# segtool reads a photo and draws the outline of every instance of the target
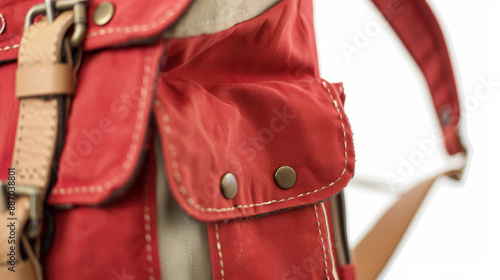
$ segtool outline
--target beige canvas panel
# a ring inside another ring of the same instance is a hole
[[[162,279],[181,279],[202,280],[211,279],[211,266],[206,224],[195,220],[190,217],[181,209],[168,189],[163,160],[158,137],[155,142],[155,154],[157,166],[157,183],[156,187],[157,217],[157,222],[160,262]]]
[[[227,29],[238,23],[249,20],[263,13],[282,0],[194,0],[182,17],[170,28],[164,34],[164,36],[170,38],[189,37],[204,34],[213,34]]]

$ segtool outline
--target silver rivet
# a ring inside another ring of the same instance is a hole
[[[0,33],[1,35],[4,31],[6,26],[6,23],[5,19],[1,13],[0,14]]]
[[[294,169],[288,166],[281,166],[275,171],[274,178],[276,183],[280,188],[287,189],[291,188],[296,182],[296,173]]]
[[[231,173],[227,173],[222,177],[221,184],[221,189],[222,193],[225,197],[229,199],[234,197],[236,195],[238,188],[238,183],[236,177]]]
[[[93,16],[93,20],[96,25],[101,26],[105,25],[106,24],[110,21],[114,14],[115,9],[113,4],[110,2],[104,2],[100,4],[99,4],[94,11]]]

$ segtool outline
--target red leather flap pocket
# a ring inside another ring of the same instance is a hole
[[[59,162],[55,163],[58,168],[58,179],[48,199],[49,203],[54,205],[77,204],[96,204],[105,202],[122,192],[134,176],[142,155],[151,112],[151,107],[159,61],[163,53],[161,44],[147,47],[106,50],[87,55],[80,71],[78,87],[71,106],[65,143]]]
[[[160,127],[163,153],[166,163],[166,170],[172,193],[186,212],[198,220],[211,221],[247,217],[318,202],[333,196],[348,183],[353,174],[354,166],[354,153],[350,126],[344,113],[339,90],[340,86],[335,87],[315,78],[289,81],[274,81],[212,86],[208,89],[187,81],[166,82],[160,85],[154,108],[157,121]],[[278,187],[274,179],[274,173],[281,166],[289,166],[296,171],[296,184],[287,190]],[[236,196],[228,199],[223,196],[220,185],[222,177],[228,172],[234,174],[238,184]]]

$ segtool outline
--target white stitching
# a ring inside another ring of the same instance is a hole
[[[24,127],[25,111],[25,107],[26,105],[24,100],[21,100],[20,103],[19,110],[19,114],[20,118],[19,127]],[[26,43],[27,43],[30,37],[29,36],[31,32],[31,30],[35,28],[38,25],[34,25],[33,27],[24,32],[22,39],[24,39]],[[14,165],[18,167],[19,163],[20,149],[16,148],[16,150],[14,156],[13,155],[14,161]],[[22,141],[24,133],[24,129],[17,129],[19,132],[16,137],[16,145]],[[19,52],[19,60],[18,66],[22,66],[23,64],[24,48],[22,48]],[[22,173],[19,177],[23,178]],[[19,44],[16,45],[19,47]]]
[[[181,8],[181,2],[177,2],[164,16],[155,21],[148,23],[149,24],[136,25],[125,27],[113,27],[105,29],[101,29],[96,31],[90,32],[87,36],[88,38],[93,37],[109,34],[116,33],[124,33],[128,34],[129,33],[143,32],[157,27],[163,24],[174,15],[175,15],[177,11]]]
[[[133,158],[133,153],[137,150],[138,144],[137,142],[139,138],[138,134],[140,130],[144,116],[144,112],[146,107],[146,98],[148,89],[146,85],[150,85],[151,68],[150,64],[152,59],[150,54],[146,58],[145,63],[143,81],[143,87],[141,87],[141,97],[139,101],[139,109],[137,112],[137,114],[134,132],[132,136],[132,142],[128,152],[125,160],[122,166],[125,169],[129,169],[130,165]]]
[[[322,84],[318,79],[317,82],[323,85],[329,94],[333,104],[335,107],[340,119],[343,133],[344,149],[344,167],[339,177],[327,185],[315,190],[300,194],[294,197],[290,197],[285,199],[275,200],[260,203],[245,205],[237,205],[233,207],[221,208],[204,208],[195,203],[192,198],[189,197],[187,192],[182,183],[182,178],[178,169],[178,165],[176,157],[175,147],[171,141],[168,142],[172,164],[173,173],[175,181],[178,183],[178,187],[180,191],[186,198],[187,203],[196,209],[203,212],[210,212],[219,213],[231,211],[242,208],[248,208],[255,207],[292,200],[297,198],[315,193],[333,185],[337,182],[346,174],[347,162],[347,147],[345,127],[343,123],[343,119],[337,104],[332,95],[325,81]],[[164,109],[162,103],[155,99],[155,106],[159,108],[161,116],[161,120],[165,123],[163,129],[171,139],[173,139],[172,130],[169,124],[170,120]]]
[[[62,38],[63,37],[55,36],[53,39],[52,51],[53,53],[53,62],[56,63],[57,61],[57,55],[58,39]],[[65,24],[61,24],[58,28],[56,32],[56,34],[60,34],[63,28],[67,28],[72,24],[72,20],[70,21],[69,21]],[[70,13],[65,13],[60,16],[60,17],[64,19],[61,20],[58,18],[60,21],[64,21],[65,19],[62,17],[72,18],[74,14]]]
[[[221,278],[222,276],[221,280],[224,280],[224,267],[222,257],[221,244],[219,239],[218,226],[216,222],[215,224],[215,234],[217,243],[216,246],[218,251],[219,261],[220,259],[220,264],[221,270],[220,268]]]
[[[142,121],[144,117],[146,99],[148,90],[150,90],[150,84],[151,80],[149,77],[151,72],[152,66],[147,63],[152,64],[152,55],[151,53],[152,49],[148,49],[148,54],[145,59],[144,66],[144,72],[142,81],[143,83],[141,89],[141,98],[139,101],[139,109],[137,113],[137,117],[134,132],[132,138],[132,142],[127,153],[127,157],[123,163],[122,168],[126,171],[130,166],[132,158],[131,154],[137,149],[139,137],[135,137],[134,135],[138,134],[142,127]],[[118,177],[114,176],[103,184],[95,186],[83,186],[67,188],[59,188],[61,189],[54,188],[52,191],[52,195],[61,195],[73,193],[73,189],[77,193],[81,192],[84,193],[100,193],[106,190],[110,189],[113,184],[118,182]],[[125,173],[121,173],[122,178]]]
[[[322,207],[324,220],[325,224],[325,230],[327,233],[327,237],[329,252],[330,258],[332,265],[332,272],[335,280],[339,280],[339,277],[336,268],[334,264],[336,263],[334,260],[333,252],[334,246],[332,245],[328,219],[327,213],[325,207],[324,202],[322,202],[320,203]]]
[[[154,270],[152,265],[153,261],[152,252],[151,239],[151,229],[150,220],[151,222],[150,213],[150,209],[148,205],[149,201],[149,192],[148,188],[149,184],[149,177],[150,176],[146,175],[145,184],[143,188],[144,190],[144,209],[145,233],[145,243],[146,255],[146,259],[148,263],[148,268],[147,268],[149,276],[149,280],[154,280]]]
[[[324,245],[324,241],[322,235],[320,227],[320,223],[317,210],[316,204],[312,205],[314,206],[315,213],[317,224],[318,232],[320,237],[324,260],[325,269],[326,279],[329,280],[330,280],[330,277],[328,275],[328,267],[326,255],[326,250]]]
[[[14,49],[19,48],[20,45],[18,44],[16,44],[12,46],[8,46],[0,47],[0,51],[5,51]]]

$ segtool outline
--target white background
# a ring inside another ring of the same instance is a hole
[[[439,128],[424,79],[404,47],[372,3],[366,0],[316,0],[315,5],[316,32],[322,77],[332,82],[343,81],[347,97],[345,108],[353,128],[356,152],[356,176],[358,180],[365,179],[377,180],[386,187],[379,190],[354,184],[346,189],[351,246],[359,241],[367,227],[389,206],[398,192],[438,170],[445,169],[450,163],[442,143],[434,137]],[[468,147],[470,152],[468,173],[462,185],[447,179],[439,180],[428,198],[394,257],[379,279],[394,280],[430,279],[453,280],[500,279],[500,186],[499,182],[500,166],[498,159],[500,155],[500,1],[432,0],[430,4],[442,24],[452,57],[461,97],[463,110],[462,129],[468,136]],[[364,41],[359,39],[359,32],[365,33]],[[490,81],[489,91],[482,81]],[[350,54],[344,49],[357,50]]]

